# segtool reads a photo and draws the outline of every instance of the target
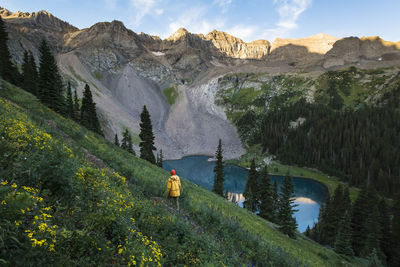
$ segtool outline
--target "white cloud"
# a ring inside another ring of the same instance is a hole
[[[246,25],[240,24],[228,29],[226,29],[226,32],[234,36],[242,39],[247,42],[252,41],[256,38],[256,35],[258,31],[258,27],[250,25]]]
[[[157,15],[162,15],[164,12],[164,10],[160,8],[158,9],[156,9],[155,12]]]
[[[134,26],[138,26],[143,18],[144,17],[150,13],[154,7],[156,3],[156,0],[130,0],[130,2],[134,9],[135,15]]]
[[[277,11],[279,15],[279,20],[276,24],[274,28],[266,30],[263,35],[268,39],[272,41],[277,37],[284,37],[288,34],[290,30],[297,28],[297,21],[300,15],[311,6],[313,0],[274,0],[274,3],[277,7]]]
[[[206,34],[212,30],[222,28],[225,24],[225,18],[217,18],[213,20],[209,20],[205,19],[207,11],[207,7],[193,7],[181,14],[178,18],[171,22],[168,26],[168,31],[160,35],[164,38],[169,36],[173,33],[180,28],[186,28],[189,32],[196,33],[201,33]]]
[[[213,3],[214,4],[218,5],[222,8],[222,12],[225,13],[227,12],[228,8],[232,3],[232,0],[214,0]]]

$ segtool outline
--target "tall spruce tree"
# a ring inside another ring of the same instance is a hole
[[[272,191],[273,207],[274,213],[274,217],[272,221],[272,222],[277,223],[277,217],[279,204],[279,200],[278,187],[277,180],[275,179],[273,184]]]
[[[80,120],[80,107],[79,100],[77,95],[77,91],[75,88],[74,93],[74,99],[73,103],[74,111],[74,120],[77,122],[81,121]]]
[[[71,86],[70,82],[68,82],[67,87],[67,97],[66,101],[67,105],[67,116],[73,119],[75,118],[74,106],[73,101],[72,95]]]
[[[216,153],[216,158],[217,160],[214,169],[215,176],[214,177],[213,192],[221,196],[224,196],[223,192],[224,174],[223,156],[222,143],[220,138],[219,140],[218,147]]]
[[[253,159],[251,163],[251,166],[248,174],[248,178],[246,184],[245,190],[243,194],[245,198],[244,205],[245,208],[253,212],[257,210],[258,202],[258,173],[256,169],[255,160]]]
[[[125,129],[125,130],[122,135],[121,146],[121,147],[123,150],[127,150],[128,148],[128,144],[130,136],[130,134],[128,130],[129,129]]]
[[[119,147],[120,145],[117,133],[115,133],[114,144]]]
[[[387,262],[391,262],[391,234],[392,236],[391,227],[391,219],[390,221],[391,216],[388,207],[384,198],[381,198],[381,199],[378,205],[379,215],[379,221],[381,232],[380,246],[382,251],[385,255]]]
[[[272,190],[271,181],[268,172],[268,167],[266,166],[265,165],[261,173],[261,177],[259,189],[260,201],[259,213],[261,217],[270,221],[274,221],[275,215],[273,194]]]
[[[155,164],[155,157],[153,151],[157,149],[155,148],[154,144],[154,140],[155,138],[152,129],[152,125],[150,115],[145,105],[144,104],[143,109],[141,115],[140,132],[139,136],[141,140],[140,145],[139,143],[140,151],[140,157],[154,164]]]
[[[354,252],[352,248],[351,240],[352,236],[351,231],[351,216],[350,211],[349,211],[344,214],[340,224],[339,229],[334,246],[334,249],[337,253],[346,255],[350,256],[354,256]]]
[[[22,88],[31,93],[35,95],[37,94],[37,70],[35,62],[33,58],[32,54],[25,50],[24,52],[22,68],[22,75],[23,79],[22,84]]]
[[[101,135],[102,135],[102,133],[99,121],[97,115],[95,103],[93,102],[92,95],[89,85],[86,84],[85,87],[83,95],[81,111],[81,118],[80,123],[88,129]]]
[[[132,137],[130,133],[129,132],[127,143],[127,152],[132,153],[130,154],[136,155],[134,149],[133,151],[133,146]]]
[[[354,252],[356,256],[360,256],[360,255],[365,243],[365,239],[367,235],[366,228],[366,220],[368,216],[369,207],[368,206],[368,199],[367,188],[363,187],[354,203],[352,211],[352,224],[351,222],[352,229],[352,245]]]
[[[391,259],[392,266],[400,266],[400,194],[396,196],[396,197],[393,204],[393,209],[392,230],[392,238],[391,242],[392,248],[392,261]]]
[[[65,113],[65,104],[63,94],[63,86],[61,77],[59,73],[57,65],[54,57],[46,41],[44,39],[39,47],[40,55],[39,75],[38,88],[38,97],[41,101],[43,103],[50,108],[59,113]]]
[[[280,227],[280,231],[292,238],[296,238],[296,232],[297,224],[296,219],[292,216],[297,210],[294,208],[297,206],[294,202],[293,196],[294,192],[294,188],[293,184],[292,179],[289,175],[286,175],[283,182],[281,189],[281,193],[279,201],[278,220]]]
[[[14,64],[13,66],[11,55],[7,44],[8,38],[8,33],[7,33],[5,24],[3,20],[0,15],[0,76],[4,79],[12,83],[17,84],[19,83],[18,78],[19,74],[17,69]]]

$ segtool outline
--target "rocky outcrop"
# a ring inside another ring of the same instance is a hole
[[[400,60],[400,42],[389,42],[384,40],[379,37],[365,37],[361,38],[355,37],[347,37],[349,38],[344,38],[335,42],[332,49],[326,53],[323,65],[326,68],[340,66],[348,64],[357,63],[364,60],[371,61],[385,61]]]
[[[282,39],[278,38],[272,43],[271,50],[271,55],[269,60],[278,61],[297,62],[307,60],[311,60],[322,59],[325,53],[332,49],[333,45],[338,39],[335,37],[325,34],[318,34],[306,38],[292,39]]]
[[[265,40],[259,40],[248,43],[244,42],[240,39],[230,35],[224,32],[214,30],[207,34],[203,39],[211,41],[214,46],[222,53],[229,57],[235,58],[246,59],[260,59],[264,57],[269,55],[269,51],[271,46],[269,42]]]

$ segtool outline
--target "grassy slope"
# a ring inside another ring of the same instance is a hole
[[[77,126],[74,122],[65,119],[52,112],[48,112],[33,96],[19,89],[2,82],[0,96],[10,100],[27,110],[27,115],[34,121],[52,135],[62,139],[67,136],[67,142],[72,145],[84,148],[103,161],[110,167],[128,178],[136,186],[141,187],[148,197],[163,197],[165,193],[165,186],[168,175],[166,171],[128,154],[102,138]],[[194,184],[182,179],[184,191],[181,200],[182,206],[186,213],[201,226],[201,220],[208,220],[210,216],[216,216],[230,221],[233,217],[237,224],[252,236],[258,236],[262,241],[275,247],[279,247],[300,261],[311,266],[338,266],[349,264],[359,265],[359,261],[350,261],[336,254],[332,251],[306,239],[301,235],[295,240],[290,239],[278,232],[272,224],[245,210],[240,208],[233,204]],[[45,121],[51,121],[55,123],[55,128],[53,123],[45,123]],[[232,244],[237,240],[231,240]]]

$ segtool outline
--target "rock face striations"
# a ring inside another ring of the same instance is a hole
[[[203,39],[211,41],[214,46],[222,53],[229,57],[243,59],[261,59],[269,55],[270,48],[271,46],[269,42],[265,40],[260,40],[247,43],[244,42],[240,39],[230,35],[224,32],[214,30],[203,37],[205,38]]]
[[[215,30],[205,35],[191,33],[182,28],[169,37],[165,39],[143,33],[138,34],[128,29],[120,21],[100,22],[89,28],[79,29],[45,11],[41,11],[34,13],[12,12],[0,7],[0,15],[4,19],[9,35],[9,47],[15,61],[21,64],[24,50],[30,50],[37,60],[39,56],[38,48],[41,40],[46,39],[56,56],[64,79],[70,81],[80,96],[85,84],[89,84],[92,89],[94,99],[101,114],[101,122],[106,138],[113,140],[115,133],[120,134],[126,128],[137,134],[139,130],[140,113],[144,104],[150,112],[156,139],[156,147],[163,150],[165,158],[176,158],[189,154],[208,154],[213,155],[219,138],[224,142],[225,158],[238,157],[243,151],[236,129],[231,125],[222,108],[214,103],[218,88],[218,79],[229,73],[263,72],[274,73],[314,70],[323,71],[349,65],[361,65],[365,67],[381,67],[395,65],[400,65],[400,43],[386,42],[378,37],[362,38],[351,37],[340,39],[324,34],[318,34],[307,38],[297,39],[276,39],[272,44],[264,39],[248,43],[227,33]]]

